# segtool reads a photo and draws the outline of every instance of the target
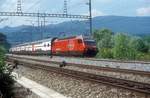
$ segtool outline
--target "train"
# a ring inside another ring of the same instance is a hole
[[[91,57],[96,55],[98,51],[98,49],[97,49],[95,40],[94,40],[90,38],[86,38],[81,35],[77,36],[62,38],[50,38],[42,40],[26,43],[18,45],[15,46],[10,48],[9,51],[9,52],[13,54],[30,55],[52,55],[50,56],[54,55],[69,56],[89,56]]]

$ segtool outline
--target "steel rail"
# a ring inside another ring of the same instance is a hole
[[[97,75],[89,73],[78,71],[67,69],[51,66],[46,66],[43,62],[42,64],[34,63],[18,60],[19,64],[33,68],[43,69],[43,70],[55,72],[56,73],[65,75],[80,79],[89,81],[102,84],[109,85],[114,87],[121,88],[134,91],[137,92],[147,94],[149,95],[150,93],[150,84],[137,82],[128,80],[121,79],[109,77],[107,76]]]
[[[68,58],[76,58],[74,59],[78,58],[77,59],[85,60],[98,61],[111,62],[124,63],[133,63],[146,64],[150,64],[150,61],[143,61],[129,60],[123,60],[109,59],[102,59],[94,58],[84,57],[86,58],[76,57],[71,56],[69,57],[65,57]],[[60,56],[53,56],[56,57],[62,57]]]
[[[66,61],[66,65],[69,66],[74,66],[88,69],[101,70],[115,72],[119,73],[117,72],[129,74],[143,75],[150,76],[150,72],[146,71],[135,70],[127,69],[116,68],[106,67],[97,66],[91,65],[79,64],[71,63],[67,63]],[[54,61],[43,60],[30,58],[18,57],[13,57],[16,58],[24,59],[31,60],[41,62],[43,62],[55,64],[62,64],[62,62]],[[10,58],[13,56],[9,56]]]

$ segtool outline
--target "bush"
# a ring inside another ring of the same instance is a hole
[[[5,57],[4,56],[6,52],[4,48],[1,46],[0,47],[0,73],[2,73],[5,69]]]
[[[0,73],[0,90],[3,96],[3,98],[12,98],[14,95],[13,91],[14,83],[16,81],[14,81],[12,76],[8,73]]]
[[[100,49],[100,51],[97,55],[97,57],[104,58],[111,58],[112,59],[113,58],[113,54],[111,49],[109,48],[104,48]]]
[[[134,48],[130,47],[129,47],[127,55],[127,59],[130,60],[135,60],[137,56],[137,52]]]
[[[150,53],[146,53],[138,52],[136,58],[138,60],[146,61],[150,61]]]
[[[0,47],[0,92],[2,93],[3,97],[4,98],[12,98],[14,94],[13,93],[13,88],[14,82],[13,78],[10,73],[8,73],[6,72],[5,61],[5,49],[2,47]]]

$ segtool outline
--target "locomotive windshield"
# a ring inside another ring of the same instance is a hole
[[[96,42],[93,40],[86,40],[84,41],[85,45],[94,46],[96,46]]]

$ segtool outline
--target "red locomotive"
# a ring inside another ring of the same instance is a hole
[[[83,38],[82,36],[78,36],[76,37],[72,37],[61,39],[57,39],[53,41],[52,48],[52,53],[55,55],[65,55],[80,56],[95,56],[97,54],[97,50],[96,43],[94,40],[89,40],[91,39]]]

